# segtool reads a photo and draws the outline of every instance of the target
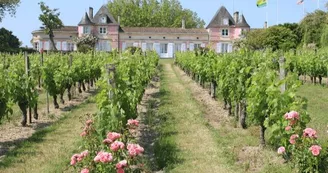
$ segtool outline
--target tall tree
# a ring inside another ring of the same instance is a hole
[[[7,13],[8,13],[12,16],[15,15],[17,6],[19,5],[20,1],[21,0],[1,0],[0,3],[0,23],[6,14]]]
[[[316,12],[310,13],[301,21],[300,26],[301,30],[303,34],[303,39],[302,43],[305,45],[312,43],[316,44],[319,48],[320,47],[321,37],[324,29],[327,24],[327,20],[326,19],[327,13],[323,11],[319,10],[314,11]]]
[[[4,28],[1,28],[0,31],[0,52],[16,52],[21,44],[18,38],[10,31]]]
[[[59,11],[58,13],[58,9],[50,9],[49,6],[45,5],[45,3],[43,2],[41,2],[39,3],[42,14],[40,14],[39,19],[42,23],[42,24],[45,28],[45,33],[49,35],[49,40],[50,38],[51,44],[50,49],[54,49],[57,50],[57,49],[54,42],[54,29],[59,29],[63,27],[63,24],[60,18],[59,19],[60,13]]]
[[[184,17],[186,24],[186,28],[202,28],[205,24],[204,20],[200,19],[196,13],[188,9],[184,9],[179,1],[180,0],[163,0],[159,1],[155,0],[112,0],[108,2],[109,11],[113,15],[116,20],[119,15],[121,17],[120,23],[122,26],[139,27],[181,27],[181,22]]]

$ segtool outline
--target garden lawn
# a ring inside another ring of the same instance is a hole
[[[328,90],[327,86],[316,85],[310,84],[303,84],[299,89],[297,94],[307,99],[308,102],[307,105],[308,114],[309,113],[311,118],[311,122],[307,126],[310,127],[316,130],[317,130],[318,135],[318,139],[322,142],[327,146],[328,144],[328,137],[327,132],[328,118],[327,113],[328,115]]]
[[[77,106],[67,113],[58,121],[52,125],[37,131],[32,137],[21,143],[13,150],[9,152],[5,158],[0,161],[0,173],[26,172],[29,173],[65,172],[69,165],[71,155],[75,152],[80,152],[78,148],[81,138],[79,135],[81,133],[83,125],[80,121],[80,117],[88,113],[95,113],[97,109],[93,96],[83,103]]]

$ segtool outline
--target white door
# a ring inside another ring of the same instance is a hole
[[[168,43],[168,58],[173,58],[174,50],[174,43]]]
[[[147,49],[147,43],[142,43],[142,50],[144,53]]]

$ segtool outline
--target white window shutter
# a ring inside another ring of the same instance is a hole
[[[168,43],[168,57],[173,57],[174,49],[174,43]]]
[[[205,47],[205,43],[202,43],[201,46],[202,47],[204,48]]]
[[[124,41],[122,44],[122,50],[124,51],[126,48],[126,43]]]
[[[193,51],[194,49],[194,43],[190,43],[189,48],[190,51]]]
[[[160,53],[160,43],[154,43],[154,48],[159,55]]]
[[[45,49],[43,47],[43,42],[41,41],[39,41],[39,50]]]
[[[232,52],[233,50],[233,48],[232,50],[233,46],[230,42],[228,45],[228,52]]]
[[[217,53],[221,53],[222,51],[222,43],[217,43],[216,50]]]
[[[147,49],[147,43],[142,43],[142,50],[144,53]]]
[[[108,50],[106,51],[111,51],[111,42],[109,41],[107,41]]]
[[[67,50],[67,42],[62,42],[62,50],[65,51]]]
[[[183,43],[181,45],[181,51],[184,52],[186,51],[186,45],[187,44]]]
[[[45,50],[50,50],[50,44],[49,43],[51,42],[47,41],[45,43]]]

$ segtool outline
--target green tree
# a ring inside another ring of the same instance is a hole
[[[45,33],[49,35],[49,38],[51,42],[50,50],[54,48],[56,51],[57,49],[54,42],[54,34],[53,30],[55,29],[59,29],[63,27],[63,24],[60,18],[59,19],[60,12],[59,14],[58,9],[50,9],[49,6],[45,5],[45,3],[43,2],[41,2],[39,3],[42,14],[40,14],[39,19],[42,23],[42,24],[45,28]]]
[[[20,1],[21,0],[1,0],[0,7],[0,23],[5,16],[7,12],[8,13],[12,16],[15,15],[17,6],[19,5]]]
[[[1,28],[0,31],[0,52],[13,52],[17,51],[19,47],[21,44],[18,38],[10,31],[4,28]]]
[[[264,41],[265,47],[270,48],[274,51],[279,50],[287,51],[291,49],[295,49],[297,46],[297,36],[288,28],[280,26],[272,26],[265,30],[265,39]]]
[[[188,9],[184,9],[179,1],[180,0],[162,0],[159,2],[156,0],[113,0],[108,2],[109,12],[117,19],[118,16],[120,16],[120,23],[122,26],[139,27],[181,27],[181,22],[184,17],[186,24],[186,28],[202,28],[205,24],[204,20],[200,19],[196,13]]]
[[[302,20],[300,24],[300,28],[303,34],[303,39],[302,43],[305,45],[312,43],[316,44],[316,46],[320,47],[320,43],[322,34],[325,27],[326,24],[327,26],[327,13],[323,11],[319,10],[314,11],[316,12],[310,13]]]
[[[303,36],[301,29],[298,23],[283,23],[285,24],[281,24],[277,25],[280,26],[290,29],[293,33],[294,34],[296,35],[296,43],[298,47],[301,44]]]

